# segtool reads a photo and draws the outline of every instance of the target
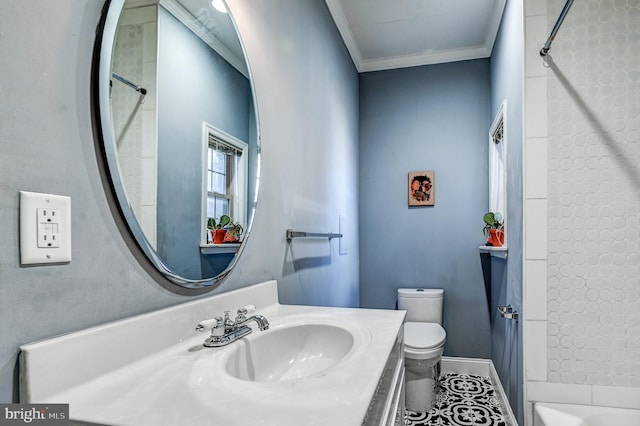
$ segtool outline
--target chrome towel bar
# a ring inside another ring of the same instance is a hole
[[[332,239],[333,238],[342,238],[343,236],[342,234],[330,233],[315,233],[307,232],[295,231],[291,229],[286,229],[286,236],[287,242],[291,242],[291,240],[295,238],[308,237],[316,237]]]

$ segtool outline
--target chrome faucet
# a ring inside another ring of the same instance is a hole
[[[264,331],[269,329],[269,324],[267,320],[264,316],[260,315],[253,315],[252,317],[246,318],[241,321],[239,321],[236,319],[235,323],[235,327],[244,326],[246,324],[251,321],[255,321],[261,331]]]
[[[204,341],[203,345],[206,347],[218,347],[225,346],[249,334],[254,330],[246,324],[254,320],[261,331],[269,329],[269,323],[265,317],[261,315],[254,315],[247,318],[246,314],[256,309],[254,305],[248,305],[238,310],[235,320],[231,320],[229,311],[225,311],[225,318],[218,316],[211,320],[206,320],[199,323],[196,327],[197,331],[202,332],[206,329],[211,326],[211,336]]]
[[[505,306],[497,306],[497,309],[500,313],[501,317],[512,320],[518,321],[519,317],[519,313],[513,309],[511,305],[507,305]]]

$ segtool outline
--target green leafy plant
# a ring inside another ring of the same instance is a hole
[[[239,240],[244,230],[240,223],[235,223],[231,220],[227,226],[226,225],[227,232],[230,236],[234,237],[237,240]]]
[[[498,212],[488,212],[484,214],[483,219],[485,225],[483,228],[483,232],[485,236],[489,235],[491,229],[502,230],[504,226],[502,215]]]
[[[217,223],[215,218],[208,218],[207,223],[207,228],[210,229],[222,229],[231,223],[231,218],[227,215],[222,215]]]

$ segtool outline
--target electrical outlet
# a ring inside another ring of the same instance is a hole
[[[48,194],[20,191],[20,246],[21,264],[67,263],[71,261],[71,240],[70,197]]]
[[[59,226],[60,210],[56,209],[38,208],[36,216],[37,218],[37,239],[39,248],[56,248],[60,247],[59,242]]]

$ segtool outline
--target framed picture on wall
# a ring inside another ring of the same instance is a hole
[[[435,203],[435,190],[434,171],[422,171],[420,172],[409,172],[408,177],[408,206],[433,206]]]

